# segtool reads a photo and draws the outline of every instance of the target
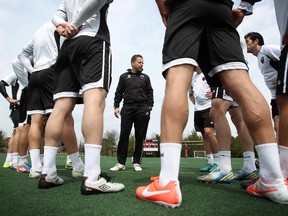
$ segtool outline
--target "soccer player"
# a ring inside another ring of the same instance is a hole
[[[187,94],[194,69],[198,64],[206,76],[211,76],[215,86],[223,86],[239,104],[242,110],[244,119],[256,147],[260,162],[260,179],[264,182],[273,182],[273,189],[268,194],[264,185],[259,193],[277,203],[285,203],[288,199],[288,193],[287,184],[281,172],[277,145],[270,116],[268,104],[263,96],[249,78],[248,69],[243,55],[231,10],[233,3],[229,0],[210,1],[196,0],[173,1],[169,0],[156,0],[164,23],[167,27],[165,37],[163,51],[163,74],[166,79],[166,87],[161,116],[161,141],[160,148],[161,162],[160,175],[151,184],[137,188],[136,196],[141,199],[174,208],[181,206],[182,195],[178,178],[179,171],[182,134],[186,124],[188,116]],[[255,1],[247,0],[246,3],[255,3]]]
[[[102,146],[103,132],[103,114],[105,106],[105,101],[111,82],[111,63],[110,40],[109,31],[106,20],[109,5],[113,0],[88,0],[84,1],[72,0],[64,0],[55,14],[53,18],[53,22],[56,27],[59,34],[67,38],[62,45],[55,67],[55,71],[57,75],[55,84],[54,95],[55,105],[46,125],[45,136],[45,147],[44,166],[43,173],[38,184],[38,188],[48,188],[63,184],[63,179],[57,175],[56,164],[56,155],[63,131],[64,122],[71,113],[75,105],[80,89],[83,91],[83,99],[84,105],[82,125],[82,130],[85,141],[84,147],[85,151],[85,164],[84,177],[81,186],[81,194],[86,195],[111,192],[116,192],[124,190],[124,185],[119,183],[112,183],[109,178],[105,173],[101,173],[100,162],[100,154]]]
[[[201,132],[202,135],[204,148],[206,153],[206,157],[208,162],[205,166],[200,169],[201,172],[211,172],[217,169],[219,160],[218,145],[214,129],[214,124],[210,117],[211,103],[212,93],[209,85],[208,84],[204,75],[198,66],[196,72],[193,77],[191,86],[189,90],[189,98],[195,106],[194,110],[194,126],[196,131]]]
[[[29,97],[28,104],[28,114],[32,116],[32,120],[29,132],[29,145],[31,161],[31,165],[32,165],[29,176],[31,178],[37,178],[41,175],[42,169],[42,163],[40,155],[41,149],[41,144],[43,144],[43,135],[46,122],[54,106],[53,95],[54,73],[54,66],[58,53],[58,47],[57,42],[59,39],[59,35],[55,34],[56,27],[51,22],[47,22],[38,29],[33,36],[33,37],[23,49],[19,55],[18,54],[19,59],[28,72],[31,73],[28,86],[28,93]],[[74,119],[70,114],[65,122],[64,129],[65,133],[63,133],[62,139],[66,146],[67,152],[74,156],[75,165],[71,175],[76,178],[83,177],[84,165],[79,155],[74,127]],[[33,66],[29,58],[30,56],[33,56]]]

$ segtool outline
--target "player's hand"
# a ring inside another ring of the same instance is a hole
[[[15,105],[19,105],[20,101],[16,99],[12,99],[11,98],[7,99],[10,104]]]
[[[162,18],[162,20],[165,26],[167,26],[168,18],[170,14],[170,8],[171,4],[175,1],[173,0],[156,0],[156,1],[160,14]]]
[[[213,94],[211,91],[207,91],[205,95],[207,98],[211,99]]]
[[[236,9],[232,9],[232,13],[235,25],[237,27],[241,24],[246,14],[247,13],[243,10],[242,10],[235,8]]]
[[[114,114],[116,118],[119,118],[120,116],[120,108],[115,108],[114,110]]]
[[[60,35],[67,38],[71,38],[75,36],[79,31],[79,28],[76,27],[75,24],[66,22],[59,24],[56,29],[56,30],[58,33]]]

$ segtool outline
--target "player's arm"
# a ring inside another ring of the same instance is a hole
[[[33,42],[34,41],[30,40],[27,45],[23,48],[21,52],[19,53],[18,58],[25,69],[30,73],[32,73],[34,71],[34,67],[33,67],[31,62],[30,60],[30,56],[33,56]]]
[[[6,86],[10,86],[3,80],[1,80],[0,83],[0,92],[2,95],[9,103],[14,104],[18,104],[19,101],[10,97],[7,93],[6,88]]]
[[[234,20],[236,27],[241,24],[245,16],[252,15],[253,13],[253,6],[256,2],[260,2],[262,0],[242,0],[237,8],[233,9],[232,12]]]

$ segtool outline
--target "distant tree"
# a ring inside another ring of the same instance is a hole
[[[102,149],[101,154],[105,156],[113,156],[113,153],[116,152],[117,148],[117,146],[119,134],[116,130],[109,130],[111,131],[106,131],[103,137]]]
[[[6,147],[8,147],[4,145],[8,145],[5,143],[8,141],[6,139],[8,138],[5,132],[1,130],[0,131],[0,148]]]
[[[231,157],[237,158],[242,157],[242,148],[240,144],[239,138],[238,136],[236,137],[231,136]]]

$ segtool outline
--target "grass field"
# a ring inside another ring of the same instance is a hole
[[[185,159],[181,159],[180,176],[181,188],[183,199],[181,207],[176,209],[167,209],[152,203],[145,202],[138,200],[135,196],[135,190],[137,186],[145,185],[149,183],[150,176],[154,176],[159,174],[160,162],[160,158],[143,158],[142,167],[144,171],[137,173],[133,171],[130,157],[127,161],[126,170],[121,172],[110,172],[109,168],[113,166],[116,162],[116,158],[108,157],[101,157],[101,168],[109,174],[115,182],[120,182],[125,184],[125,191],[112,194],[104,194],[88,196],[84,196],[80,194],[80,180],[71,178],[71,171],[64,169],[66,157],[59,155],[57,159],[58,175],[64,179],[64,185],[46,190],[39,190],[37,187],[37,179],[28,179],[28,174],[18,173],[14,170],[1,168],[6,156],[0,153],[0,162],[1,166],[0,171],[0,214],[4,216],[14,215],[13,216],[21,215],[25,216],[36,215],[54,215],[68,216],[81,215],[124,215],[151,215],[155,216],[160,215],[171,215],[175,216],[182,215],[191,215],[196,216],[201,215],[238,215],[271,215],[275,216],[280,215],[284,216],[288,214],[288,205],[281,205],[273,203],[265,199],[250,197],[245,190],[241,189],[238,181],[231,184],[210,184],[200,183],[194,178],[202,173],[198,172],[199,168],[206,163],[206,159],[197,159],[191,158]],[[232,163],[235,170],[239,169],[242,165],[242,159],[233,159]]]

